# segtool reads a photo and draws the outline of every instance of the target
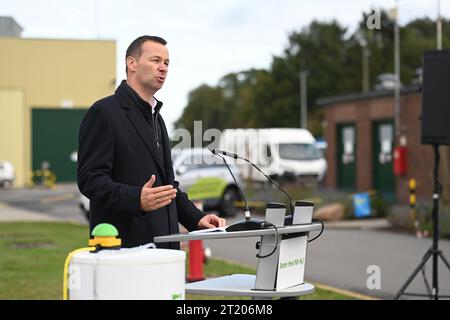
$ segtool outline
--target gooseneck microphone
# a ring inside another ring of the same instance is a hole
[[[291,212],[292,215],[294,212],[293,202],[290,196],[285,190],[281,188],[281,186],[266,174],[253,163],[251,161],[236,154],[225,151],[214,149],[211,152],[214,154],[220,154],[236,159],[241,159],[247,162],[251,165],[261,173],[273,184],[281,191],[286,195],[289,200],[289,205]]]
[[[245,211],[244,211],[246,219],[249,218],[250,218],[250,211],[249,209],[247,200],[245,196],[237,182],[237,181],[233,173],[225,159],[219,154],[217,154],[215,149],[211,150],[210,150],[213,154],[220,157],[226,166],[238,188],[239,192],[241,196],[244,201],[245,205],[244,207]]]
[[[228,232],[236,231],[257,230],[265,228],[265,221],[260,220],[252,219],[250,215],[250,210],[248,206],[248,203],[244,194],[229,166],[224,157],[219,154],[218,150],[214,149],[209,151],[213,154],[220,157],[223,161],[235,182],[245,204],[244,210],[245,216],[245,220],[237,222],[229,226],[225,230]],[[223,152],[219,153],[224,154]],[[225,155],[230,156],[226,154]]]
[[[225,151],[214,149],[210,151],[214,154],[220,154],[236,159],[240,158],[243,159],[236,154]],[[244,160],[246,160],[245,158]]]
[[[287,192],[281,188],[281,186],[267,175],[254,164],[251,161],[236,154],[220,150],[214,149],[213,153],[216,154],[222,154],[230,157],[236,159],[241,159],[249,163],[261,173],[280,190],[287,196],[290,202],[291,213],[292,214],[285,217],[285,224],[292,224],[294,212],[294,207],[293,202],[291,198]],[[320,232],[317,236],[312,239],[308,240],[308,242],[311,242],[315,240],[320,237],[324,229],[324,225],[322,221],[318,219],[312,219],[313,221],[317,221],[322,224],[322,228]]]

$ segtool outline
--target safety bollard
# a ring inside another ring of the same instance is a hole
[[[190,240],[189,243],[189,272],[187,277],[187,281],[190,282],[200,281],[205,279],[204,272],[204,264],[205,258],[203,245],[201,240]]]
[[[415,224],[416,220],[416,194],[415,196],[416,183],[415,179],[410,179],[409,182],[409,190],[410,192],[409,201],[411,212],[411,217]]]
[[[410,191],[409,200],[411,214],[411,218],[413,222],[417,237],[420,238],[422,237],[422,233],[419,229],[419,221],[417,220],[416,205],[416,180],[412,178],[409,181],[409,193]]]
[[[189,240],[189,272],[187,277],[187,281],[190,282],[200,281],[205,279],[204,273],[203,268],[204,270],[205,255],[202,240]],[[203,210],[203,202],[197,200],[193,202],[198,209]]]

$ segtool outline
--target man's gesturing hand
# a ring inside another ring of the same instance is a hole
[[[172,185],[166,185],[158,187],[152,187],[156,179],[154,174],[152,175],[150,180],[143,186],[141,193],[141,209],[144,211],[152,211],[158,209],[171,203],[172,199],[176,198],[177,189],[174,189]]]

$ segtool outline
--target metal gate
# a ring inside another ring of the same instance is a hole
[[[32,109],[32,166],[33,170],[39,170],[48,165],[50,170],[56,174],[56,182],[71,182],[76,181],[76,154],[78,146],[78,132],[81,121],[87,109]]]

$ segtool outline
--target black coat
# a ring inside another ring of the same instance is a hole
[[[174,175],[171,158],[171,149],[166,127],[159,113],[156,119],[160,127],[164,156],[160,158],[158,154],[154,130],[149,125],[136,102],[125,88],[126,84],[122,83],[113,95],[95,102],[86,114],[80,126],[79,139],[77,180],[80,191],[90,199],[90,229],[101,223],[110,223],[118,229],[123,247],[133,247],[152,242],[155,236],[174,234],[179,232],[178,221],[189,230],[197,230],[197,223],[204,216],[178,187],[178,182],[174,180]],[[153,173],[157,177],[153,187],[170,184],[179,190],[176,197],[169,205],[150,212],[143,212],[140,207],[140,198],[142,187],[150,178]],[[179,242],[156,245],[161,248],[179,249]]]

